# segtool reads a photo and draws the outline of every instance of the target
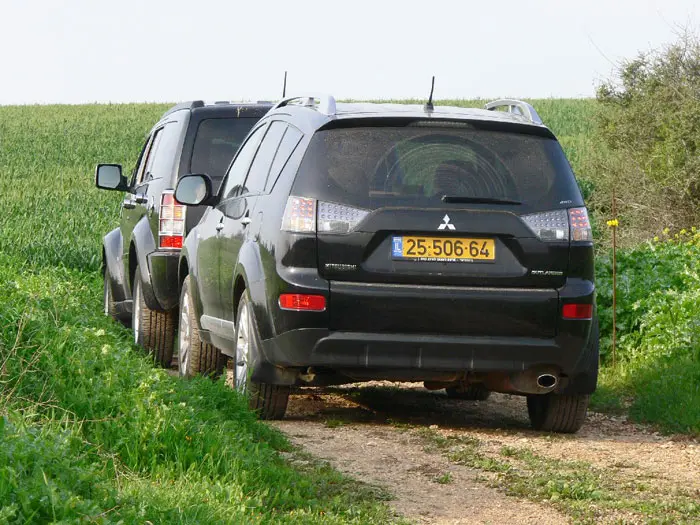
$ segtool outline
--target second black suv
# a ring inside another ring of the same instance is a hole
[[[531,423],[539,429],[574,433],[582,425],[598,373],[598,336],[595,318],[593,247],[587,212],[576,181],[560,145],[529,103],[511,100],[494,101],[482,109],[336,103],[332,96],[282,100],[251,132],[230,167],[220,192],[206,174],[183,177],[175,189],[178,202],[211,206],[185,240],[179,271],[181,285],[179,353],[184,376],[201,370],[200,361],[221,352],[234,358],[236,387],[246,392],[263,418],[283,417],[291,385],[323,385],[379,379],[423,382],[428,389],[445,389],[451,397],[483,399],[492,391],[526,395]]]
[[[239,104],[223,102],[208,105],[200,100],[177,105],[166,112],[148,135],[130,180],[123,175],[121,166],[116,164],[99,164],[95,176],[97,188],[127,192],[122,205],[120,225],[104,237],[102,254],[104,283],[104,312],[133,327],[135,342],[154,354],[157,361],[164,366],[170,366],[177,323],[178,286],[177,273],[179,256],[185,234],[201,219],[203,209],[187,209],[175,201],[173,195],[176,181],[189,172],[206,173],[211,180],[214,188],[218,188],[230,162],[249,131],[270,108],[271,103]]]

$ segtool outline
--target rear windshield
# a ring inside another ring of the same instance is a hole
[[[521,202],[512,211],[523,213],[583,205],[581,195],[570,167],[558,142],[550,138],[516,133],[473,129],[468,126],[463,128],[411,126],[403,127],[361,127],[318,131],[312,139],[295,181],[294,194],[370,209],[392,206],[464,207],[465,203],[444,204],[442,197],[486,198]]]
[[[200,122],[196,133],[190,167],[190,173],[203,173],[209,175],[217,189],[232,159],[246,136],[253,126],[259,119],[250,117],[248,118],[225,118],[205,119]]]

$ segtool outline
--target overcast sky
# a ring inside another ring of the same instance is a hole
[[[339,98],[399,98],[428,96],[430,76],[436,74],[435,98],[517,97],[593,97],[597,83],[610,74],[614,62],[673,40],[679,26],[699,27],[700,3],[690,0],[584,0],[484,1],[452,0],[401,1],[377,0],[313,1],[133,0],[0,0],[0,104],[207,100],[248,100],[280,98],[284,69],[289,71],[288,94],[330,93]]]

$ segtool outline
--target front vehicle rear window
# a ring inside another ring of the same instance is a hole
[[[248,117],[246,118],[216,118],[201,120],[196,133],[190,167],[190,173],[203,173],[209,175],[217,189],[231,161],[248,133],[259,119]]]
[[[550,138],[519,133],[476,129],[467,124],[463,127],[455,126],[356,127],[319,131],[314,135],[299,170],[293,191],[297,195],[370,209],[388,206],[462,207],[466,204],[447,204],[442,201],[443,196],[518,201],[517,212],[523,213],[584,205],[571,169],[558,142]]]

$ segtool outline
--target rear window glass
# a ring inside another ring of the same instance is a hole
[[[190,165],[190,173],[205,173],[212,178],[216,189],[219,185],[232,159],[248,133],[259,119],[255,118],[219,118],[201,120],[196,133]]]
[[[498,131],[480,130],[469,127],[434,127],[409,126],[405,127],[361,127],[320,131],[314,135],[300,167],[293,192],[297,195],[372,209],[388,206],[441,206],[462,207],[466,204],[444,204],[442,196],[509,200],[521,202],[516,211],[522,213],[582,205],[582,199],[569,165],[557,141],[544,137]]]

